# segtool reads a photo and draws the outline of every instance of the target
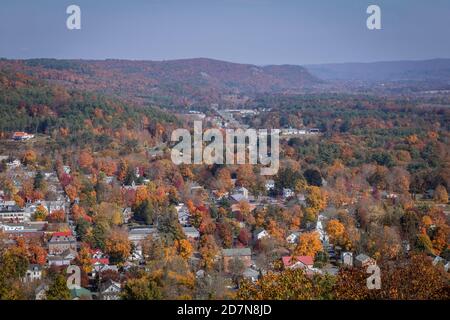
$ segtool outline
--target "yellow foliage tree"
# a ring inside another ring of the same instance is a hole
[[[300,235],[298,242],[298,244],[294,252],[295,255],[302,255],[315,257],[316,253],[322,250],[322,244],[318,232],[310,232],[308,233],[304,233]]]
[[[337,220],[333,219],[328,222],[326,229],[326,231],[329,237],[331,242],[334,243],[338,242],[344,234],[345,230],[345,228],[343,224]]]

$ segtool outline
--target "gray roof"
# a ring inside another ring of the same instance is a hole
[[[231,249],[224,249],[222,250],[223,256],[227,257],[246,256],[250,256],[251,254],[251,249],[249,248],[235,248]]]
[[[146,234],[150,234],[158,232],[159,231],[155,228],[139,228],[135,229],[131,229],[129,232],[129,235],[137,235]]]
[[[253,278],[257,279],[259,276],[259,272],[256,270],[252,268],[248,268],[243,272],[243,276],[246,278]]]
[[[368,260],[366,259],[371,259],[370,257],[365,254],[362,253],[360,254],[356,257],[356,260],[358,260],[362,262]]]

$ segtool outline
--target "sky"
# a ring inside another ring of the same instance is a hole
[[[235,62],[261,65],[274,64],[306,64],[348,62],[365,62],[395,60],[416,60],[438,58],[450,58],[450,0],[235,0],[28,0],[0,0],[0,57],[15,59],[36,58],[164,60],[203,57]],[[66,26],[66,8],[74,3],[81,8],[81,30],[68,30]],[[367,15],[366,10],[371,3],[380,6],[382,30],[369,30],[366,26]]]

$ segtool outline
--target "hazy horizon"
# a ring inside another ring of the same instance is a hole
[[[0,45],[0,57],[12,59],[46,58],[96,60],[111,59],[157,61],[203,58],[246,64],[265,65],[302,65],[340,63],[356,63],[442,59],[450,58],[450,42],[445,40],[450,29],[450,1],[436,0],[431,4],[425,0],[372,1],[364,0],[342,0],[300,1],[286,0],[282,2],[273,0],[192,0],[188,1],[172,0],[129,1],[45,0],[34,2],[23,0],[2,0],[0,14],[0,36],[4,45]],[[366,26],[366,7],[371,4],[380,5],[382,12],[382,30],[368,30]],[[73,4],[80,5],[82,14],[82,30],[71,30],[65,28],[67,6]]]
[[[85,58],[65,58],[43,57],[17,58],[0,57],[0,59],[15,60],[19,61],[32,60],[46,59],[80,61],[106,61],[111,60],[124,61],[147,62],[163,62],[189,60],[203,59],[212,60],[230,63],[241,64],[246,64],[259,66],[264,67],[264,66],[279,65],[306,66],[324,65],[345,64],[369,64],[399,62],[419,62],[423,61],[444,60],[450,60],[450,57],[440,57],[424,59],[415,59],[393,60],[369,61],[357,61],[335,62],[329,62],[306,64],[287,64],[283,63],[277,64],[259,64],[244,62],[234,61],[230,61],[219,59],[207,57],[191,57],[187,58],[165,59],[158,60],[150,59],[136,59],[104,58],[93,59]]]

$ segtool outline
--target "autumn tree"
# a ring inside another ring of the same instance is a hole
[[[308,193],[306,199],[307,206],[308,206],[305,211],[307,219],[311,221],[316,219],[319,212],[325,209],[327,205],[327,196],[325,192],[320,188],[316,186],[311,186],[313,187],[308,187]]]
[[[37,160],[37,156],[35,151],[31,150],[27,150],[24,154],[22,159],[24,164],[27,165],[33,165]]]
[[[39,205],[36,209],[35,213],[34,214],[34,219],[37,221],[45,221],[48,215],[48,211],[43,205]]]
[[[304,233],[299,236],[298,242],[297,246],[294,251],[294,255],[307,256],[315,257],[316,253],[322,250],[322,245],[318,232],[310,232],[308,233]]]
[[[199,252],[202,258],[202,264],[204,268],[209,269],[213,266],[216,256],[218,252],[218,248],[213,236],[205,234],[201,237],[200,241],[200,245]]]
[[[91,262],[92,257],[90,248],[88,245],[84,244],[85,245],[82,245],[78,253],[76,260],[76,264],[81,267],[81,270],[85,273],[90,273],[92,270],[92,260]]]
[[[94,160],[92,156],[89,151],[86,150],[82,150],[79,156],[79,166],[83,169],[87,169],[91,168],[94,162]]]
[[[184,239],[179,239],[181,240],[175,240],[175,246],[179,255],[185,259],[187,259],[192,255],[193,249],[191,244],[188,240]]]
[[[69,290],[67,286],[67,281],[64,275],[63,274],[59,274],[57,275],[56,275],[46,292],[46,299],[49,300],[69,300],[71,299],[71,295]]]
[[[264,275],[254,283],[248,280],[241,281],[239,289],[237,293],[237,299],[244,300],[308,300],[329,299],[333,298],[333,292],[332,290],[334,282],[332,277],[328,275],[316,275],[308,278],[302,269],[289,269],[279,273],[274,273],[270,272]]]
[[[157,300],[162,299],[162,294],[160,289],[155,281],[147,276],[148,277],[144,276],[144,277],[133,279],[128,280],[125,284],[122,290],[121,295],[122,300]]]
[[[28,258],[30,263],[33,264],[38,264],[42,266],[45,265],[47,257],[47,252],[41,245],[37,244],[30,244],[28,247]]]
[[[328,221],[328,223],[326,229],[326,231],[332,243],[337,243],[341,238],[344,235],[345,229],[344,225],[342,223],[335,219]]]
[[[128,238],[128,235],[126,231],[122,229],[117,228],[112,230],[106,239],[105,244],[105,251],[110,257],[111,261],[118,263],[124,263],[131,253],[131,244]]]
[[[61,209],[60,210],[56,210],[51,212],[47,217],[47,220],[52,223],[60,223],[64,222],[66,218],[65,211]]]
[[[28,267],[29,263],[27,256],[26,248],[22,245],[18,246],[14,246],[0,252],[0,300],[12,300],[23,299],[23,293],[20,287],[21,280],[24,276]]]
[[[448,203],[448,195],[447,190],[444,186],[440,185],[436,187],[434,194],[434,198],[437,202],[445,204]]]

